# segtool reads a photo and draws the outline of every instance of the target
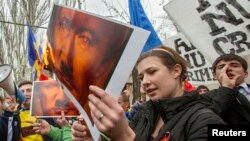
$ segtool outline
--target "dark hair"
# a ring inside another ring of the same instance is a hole
[[[181,82],[185,80],[186,80],[187,76],[187,62],[175,51],[170,48],[169,48],[165,46],[160,46],[142,54],[139,58],[137,62],[137,65],[144,59],[148,57],[154,56],[158,57],[161,61],[163,65],[165,65],[168,69],[172,69],[176,64],[180,64],[182,67],[182,71],[180,76],[180,80]]]
[[[197,90],[204,89],[208,90],[209,92],[209,88],[207,86],[203,85],[199,85],[197,88]]]
[[[18,87],[19,88],[24,85],[28,84],[32,85],[32,81],[26,80],[21,80],[20,82],[19,80]]]
[[[127,93],[122,92],[120,96],[120,98],[121,98],[123,102],[129,102],[129,97],[125,94]]]
[[[216,59],[213,64],[212,67],[213,73],[216,73],[216,69],[217,65],[220,61],[230,61],[234,60],[238,61],[241,65],[243,67],[244,71],[247,71],[248,67],[248,65],[245,59],[240,56],[230,53],[232,54],[224,54]]]

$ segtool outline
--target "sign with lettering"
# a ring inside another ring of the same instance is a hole
[[[215,83],[218,81],[213,80],[212,67],[211,63],[207,60],[201,52],[187,40],[183,34],[179,33],[177,35],[170,38],[166,39],[164,43],[168,46],[171,47],[179,53],[188,63],[188,76],[189,82],[190,80],[192,84],[200,85],[205,83],[208,84]]]
[[[176,24],[180,30],[194,46],[198,48],[201,53],[212,63],[216,58],[222,54],[229,53],[235,53],[239,55],[244,56],[250,53],[250,0],[186,0],[173,0],[164,6],[164,10],[168,13],[169,16]]]

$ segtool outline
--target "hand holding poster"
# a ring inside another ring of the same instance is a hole
[[[93,126],[89,118],[90,116],[90,112],[88,104],[89,86],[91,85],[95,85],[100,87],[109,93],[114,97],[118,97],[129,76],[138,57],[149,35],[147,31],[136,27],[119,23],[90,13],[56,5],[55,4],[51,17],[47,33],[51,48],[54,71],[59,80],[64,86],[64,90],[78,108],[87,124],[95,141],[99,136],[99,134]]]

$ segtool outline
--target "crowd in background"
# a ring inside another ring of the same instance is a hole
[[[131,87],[124,87],[118,99],[114,99],[102,89],[96,86],[90,86],[89,88],[92,93],[88,96],[91,115],[94,123],[102,134],[101,140],[149,140],[147,141],[156,140],[170,139],[179,141],[184,139],[191,140],[207,140],[208,133],[206,128],[210,124],[220,124],[224,125],[231,124],[250,124],[250,85],[245,82],[248,72],[247,73],[248,63],[241,57],[234,54],[225,54],[216,59],[212,66],[214,77],[219,83],[218,89],[210,90],[205,85],[201,85],[194,89],[188,90],[184,88],[184,84],[187,79],[186,76],[187,70],[185,61],[174,51],[169,48],[163,46],[154,49],[141,55],[136,65],[141,83],[141,87],[139,97],[134,103],[130,103],[133,96]],[[93,140],[86,124],[81,122],[81,117],[75,118],[68,118],[64,116],[64,111],[61,111],[61,117],[57,118],[46,118],[46,119],[30,116],[32,86],[34,82],[26,80],[21,80],[17,86],[22,92],[26,99],[18,104],[18,97],[4,93],[0,97],[0,139],[5,141],[48,141],[52,140],[57,141],[63,140],[64,141]]]

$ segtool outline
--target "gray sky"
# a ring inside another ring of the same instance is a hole
[[[167,4],[167,2],[172,0],[140,0],[143,7],[154,28],[158,34],[162,41],[163,40],[167,38],[165,37],[170,37],[176,34],[175,28],[173,26],[170,20],[166,20],[166,16],[167,16],[166,12],[163,10],[163,6]],[[84,7],[88,13],[89,12],[103,16],[111,16],[109,15],[115,16],[114,12],[110,13],[109,14],[110,10],[108,8],[104,3],[104,1],[106,1],[108,5],[114,6],[121,14],[122,11],[124,16],[125,14],[126,21],[118,16],[112,18],[122,22],[129,22],[129,21],[128,0],[85,0]],[[41,37],[43,34],[47,34],[45,30],[41,30],[37,35],[40,36],[40,39],[43,40]],[[160,28],[160,26],[164,26],[164,28]]]
[[[144,9],[150,18],[161,16],[165,14],[167,14],[163,11],[162,6],[169,0],[141,0],[142,6],[143,4]],[[102,1],[103,0],[86,0],[86,10],[90,12],[96,13],[97,14],[102,13],[102,15],[108,14],[108,10],[107,9]],[[124,9],[128,10],[128,0],[105,0],[110,4],[117,5],[115,6],[119,9]]]

